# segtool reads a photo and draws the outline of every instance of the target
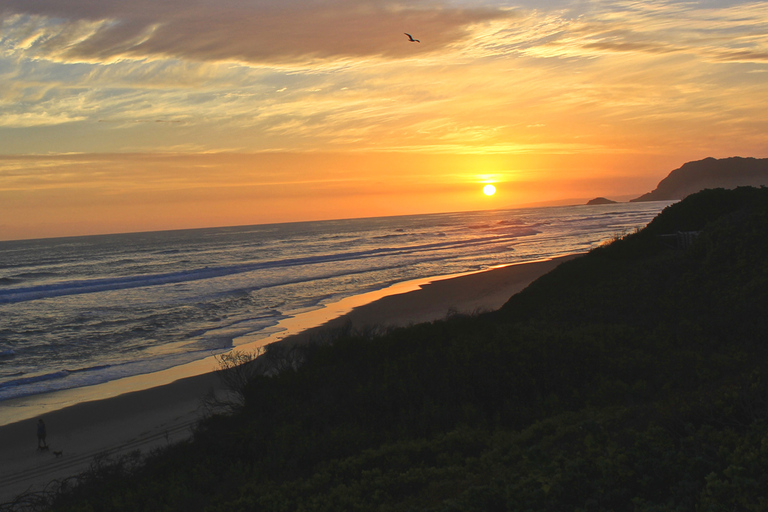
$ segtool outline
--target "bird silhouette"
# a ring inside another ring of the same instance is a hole
[[[411,34],[406,33],[404,34],[408,36],[410,42],[420,42],[420,40],[416,39],[413,38]]]

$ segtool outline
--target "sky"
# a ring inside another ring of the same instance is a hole
[[[582,203],[598,195],[624,201],[652,190],[668,173],[688,161],[712,157],[768,157],[768,2],[721,1],[525,0],[59,0],[0,0],[0,240],[122,232]],[[498,193],[486,197],[481,189],[492,182]]]

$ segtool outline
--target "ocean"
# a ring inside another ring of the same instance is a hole
[[[588,206],[549,207],[231,227],[0,242],[0,408],[5,400],[105,383],[132,376],[156,372],[231,350],[241,338],[272,332],[280,321],[343,299],[411,280],[477,271],[501,265],[540,260],[585,251],[645,225],[670,202],[649,202]]]

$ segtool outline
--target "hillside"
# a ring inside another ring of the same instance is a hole
[[[140,464],[127,460],[96,464],[76,488],[63,491],[46,510],[314,511],[475,511],[766,510],[768,497],[768,189],[705,190],[665,209],[648,227],[559,266],[514,297],[499,311],[392,330],[380,336],[340,332],[335,342],[306,348],[299,369],[285,364],[289,355],[276,348],[266,355],[285,369],[273,376],[257,376],[242,388],[245,405],[230,416],[213,416],[199,426],[192,442],[176,445]],[[698,233],[689,248],[672,249],[659,236],[679,231]]]
[[[762,159],[734,157],[722,159],[707,158],[703,160],[686,163],[678,169],[674,170],[658,184],[656,189],[637,198],[630,200],[630,202],[667,200],[677,200],[699,191],[710,188],[720,188],[731,189],[741,186],[761,186],[768,185],[768,159]]]

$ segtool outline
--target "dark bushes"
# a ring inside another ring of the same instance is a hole
[[[768,338],[768,189],[708,190],[669,207],[645,229],[562,265],[510,300],[501,311],[394,330],[379,337],[343,335],[333,343],[316,346],[272,376],[254,376],[243,388],[243,407],[231,416],[210,418],[200,426],[193,442],[177,446],[130,473],[113,479],[107,471],[99,482],[59,496],[55,510],[639,510],[764,510],[768,505],[768,358],[765,351]],[[657,235],[678,231],[701,231],[689,248],[675,249],[660,243]]]

